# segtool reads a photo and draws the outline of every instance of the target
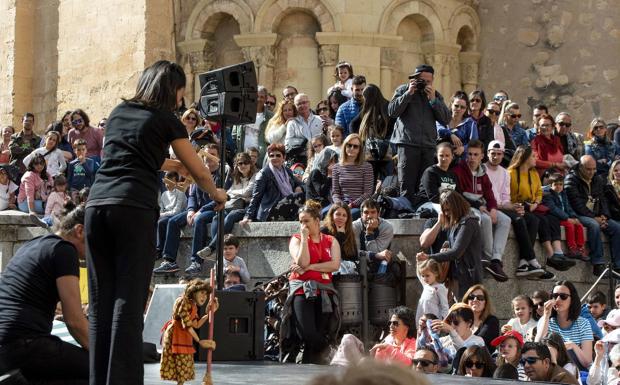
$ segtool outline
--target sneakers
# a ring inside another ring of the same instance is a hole
[[[544,281],[555,281],[556,279],[556,275],[553,273],[543,269],[543,274],[536,278],[533,279]]]
[[[189,275],[198,275],[201,273],[202,269],[202,265],[199,263],[194,261],[193,263],[192,261],[188,268],[185,269],[185,273]]]
[[[547,259],[547,265],[559,271],[564,271],[568,270],[572,267],[575,266],[576,262],[572,260],[567,259],[563,256],[559,254],[554,254]]]
[[[545,271],[541,268],[537,268],[529,264],[523,264],[516,269],[516,271],[515,275],[518,277],[539,277],[542,275],[544,275]]]
[[[207,246],[207,247],[204,248],[200,250],[196,253],[201,259],[206,260],[213,259],[212,256],[214,252],[214,250]]]
[[[598,276],[602,275],[606,268],[607,267],[603,264],[596,264],[598,265],[593,265],[593,275]]]
[[[154,269],[152,273],[159,274],[165,274],[174,273],[180,270],[176,262],[172,262],[165,260],[160,264],[160,266]]]
[[[39,218],[36,214],[32,213],[30,213],[29,216],[31,223],[42,228],[47,229],[49,228],[49,226],[46,222]]]
[[[507,274],[503,271],[503,267],[501,261],[497,260],[498,259],[493,259],[484,267],[486,271],[488,271],[493,277],[493,278],[499,282],[505,282],[509,279],[508,278]]]

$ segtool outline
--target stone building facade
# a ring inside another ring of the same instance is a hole
[[[341,59],[353,64],[355,73],[366,75],[368,81],[380,86],[386,98],[390,98],[395,87],[406,81],[408,75],[417,64],[425,62],[436,67],[436,88],[447,97],[459,88],[469,91],[481,86],[489,94],[500,88],[508,90],[512,99],[525,106],[540,102],[548,103],[554,112],[567,109],[576,115],[577,126],[582,129],[595,114],[608,119],[618,117],[620,105],[616,96],[620,90],[617,64],[620,54],[620,10],[611,0],[532,0],[512,1],[482,0],[84,0],[0,0],[0,123],[18,125],[22,114],[29,110],[37,114],[36,129],[40,131],[66,109],[82,107],[96,120],[107,115],[123,96],[131,96],[142,68],[159,59],[175,60],[183,65],[190,78],[187,101],[195,100],[198,94],[195,78],[201,72],[247,60],[255,61],[259,81],[280,97],[283,86],[293,84],[308,94],[313,102],[323,98],[328,87],[334,83],[334,65]]]

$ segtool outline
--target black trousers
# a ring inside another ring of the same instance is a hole
[[[538,213],[532,213],[537,217],[539,221],[538,235],[540,243],[541,242],[560,240],[561,238],[559,219],[555,216],[542,214]]]
[[[435,148],[425,148],[402,145],[397,145],[398,165],[398,177],[400,185],[401,195],[407,197],[410,202],[415,202],[415,194],[417,193],[423,172],[429,167],[435,163]]]
[[[48,336],[29,339],[18,339],[2,345],[0,349],[0,375],[14,369],[19,368],[24,377],[32,384],[50,385],[55,384],[79,384],[84,385],[88,384],[89,372],[88,351],[80,347],[68,343],[55,336]]]
[[[306,299],[304,295],[295,295],[293,302],[293,311],[297,332],[304,344],[304,350],[302,363],[313,363],[320,364],[322,360],[322,354],[328,345],[328,326],[330,314],[322,312],[322,303],[320,295],[312,300]]]
[[[500,210],[505,214],[510,217],[514,233],[518,243],[520,252],[520,258],[530,261],[536,258],[533,248],[539,225],[539,220],[537,216],[531,213],[526,212],[524,216],[518,215],[515,211],[509,210]]]
[[[143,327],[143,317],[154,260],[156,226],[158,215],[157,211],[125,206],[110,205],[86,208],[85,221],[89,291],[90,385],[135,384],[139,385],[144,383],[144,375],[142,355],[143,345],[142,335]]]

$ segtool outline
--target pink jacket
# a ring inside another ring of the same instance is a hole
[[[35,201],[36,192],[39,192],[42,201],[45,201],[47,198],[47,185],[52,185],[52,179],[48,174],[48,179],[47,184],[43,181],[39,174],[31,171],[27,171],[22,177],[17,201],[20,203],[28,199]]]
[[[406,338],[403,342],[400,347],[396,346],[394,340],[391,336],[385,337],[384,343],[391,345],[387,347],[379,350],[375,354],[375,359],[383,361],[398,362],[408,366],[412,366],[412,362],[416,349],[416,342],[415,338]]]

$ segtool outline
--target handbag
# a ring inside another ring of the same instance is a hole
[[[540,205],[539,203],[534,211],[534,213],[545,215],[551,210],[548,207],[541,203]]]
[[[367,138],[366,143],[366,149],[370,154],[371,158],[376,161],[384,160],[390,148],[390,141],[385,139],[370,137],[372,138]]]

